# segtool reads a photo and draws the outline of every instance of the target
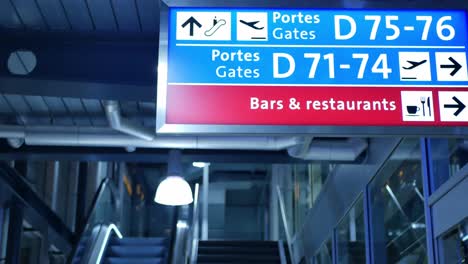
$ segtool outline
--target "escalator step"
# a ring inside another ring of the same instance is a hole
[[[112,258],[106,258],[104,262],[106,264],[165,264],[165,259],[161,258],[116,258],[110,257]]]
[[[132,246],[136,246],[140,245],[149,246],[153,245],[158,246],[167,246],[168,244],[168,239],[163,237],[145,238],[126,238],[120,239],[116,237],[112,237],[110,241],[110,245],[121,245],[125,246],[127,245]]]
[[[248,247],[239,247],[225,246],[223,247],[219,246],[215,247],[209,246],[211,247],[205,246],[199,246],[198,250],[199,254],[249,254],[272,255],[278,255],[278,247],[274,248],[266,247],[268,248]]]
[[[152,257],[164,257],[166,251],[166,247],[160,246],[148,246],[144,245],[130,246],[124,245],[126,246],[109,246],[106,252],[106,256],[115,257]]]
[[[246,241],[238,240],[240,241],[234,240],[229,241],[227,240],[207,240],[205,241],[199,241],[199,246],[227,247],[249,247],[274,248],[278,248],[278,242],[274,241]]]
[[[281,260],[278,256],[260,255],[253,254],[249,255],[227,255],[229,254],[221,255],[209,255],[199,254],[197,258],[197,262],[199,263],[206,262],[212,263],[227,262],[233,262],[256,263],[275,263]]]
[[[236,261],[223,260],[213,261],[198,261],[197,259],[197,264],[214,264],[212,263],[221,264],[248,264],[252,263],[263,264],[281,264],[281,260],[275,261]]]

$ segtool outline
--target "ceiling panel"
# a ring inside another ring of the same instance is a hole
[[[10,1],[9,1],[4,0],[0,1],[0,23],[2,27],[9,28],[22,28],[23,26],[21,20],[18,16],[16,11],[12,6]]]
[[[59,31],[67,30],[72,29],[65,13],[64,7],[60,0],[36,0],[38,7],[41,11],[48,26],[50,30]]]
[[[82,31],[90,31],[94,30],[94,23],[91,18],[87,4],[84,0],[61,0],[65,9],[65,12],[70,22],[71,26],[73,30]]]
[[[75,124],[79,126],[88,126],[92,125],[91,120],[85,109],[81,100],[82,99],[72,98],[63,98],[64,103],[70,115],[73,119]]]
[[[49,109],[46,104],[42,96],[24,96],[24,98],[28,105],[31,107],[32,111],[33,112],[37,114],[49,114]]]
[[[104,114],[103,107],[101,101],[96,99],[82,99],[83,104],[85,108],[88,113],[93,115]]]
[[[31,109],[30,107],[24,99],[24,97],[20,95],[6,95],[4,96],[9,106],[11,107],[15,114],[16,118],[17,121],[22,125],[26,124],[25,116],[30,113],[31,113]]]
[[[11,0],[11,2],[16,9],[22,21],[28,29],[39,30],[44,30],[48,28],[43,18],[43,14],[34,0]]]
[[[0,114],[10,114],[10,115],[14,113],[13,109],[10,107],[3,94],[0,94]]]
[[[98,1],[88,1],[88,6],[93,20],[95,24],[96,30],[101,31],[117,31],[117,27],[116,20],[110,0],[100,0]]]
[[[49,109],[42,96],[24,96],[24,99],[31,109],[31,112],[27,115],[25,115],[25,118],[26,124],[31,125],[49,125],[52,123],[50,113],[49,114]]]
[[[140,19],[143,32],[156,32],[158,31],[159,21],[158,22],[159,16],[159,12],[158,1],[152,0],[135,0],[139,14]]]
[[[141,31],[140,29],[139,14],[135,5],[135,1],[129,0],[111,0],[113,4],[119,27],[119,31],[126,32],[137,32]]]
[[[96,126],[107,126],[108,124],[102,105],[102,104],[100,100],[90,99],[82,99],[83,105],[86,110],[86,111],[90,116],[93,125]]]
[[[74,120],[71,118],[69,113],[66,108],[62,99],[61,98],[53,97],[43,97],[43,98],[49,109],[50,114],[53,119],[53,124],[56,125],[64,125],[62,126],[74,125]]]
[[[134,115],[139,112],[139,107],[137,102],[133,101],[121,101],[120,104],[121,110],[124,115]]]
[[[62,114],[67,111],[66,110],[63,101],[60,99],[61,98],[44,96],[43,98],[44,102],[47,106],[49,110],[52,115],[58,114]]]
[[[158,32],[159,16],[159,0],[0,0],[0,28],[36,30],[41,31],[64,31],[87,32],[95,31],[133,33],[137,32],[154,33]]]
[[[24,96],[18,95],[5,95],[6,100],[8,101],[10,106],[14,109],[15,112],[21,114],[33,112],[29,104],[25,101]]]
[[[39,96],[29,96],[5,94],[0,94],[0,124],[4,122],[11,123],[16,123],[22,125],[46,125],[69,126],[90,126],[107,127],[109,124],[104,109],[103,101],[96,99],[70,98]],[[129,119],[138,124],[153,128],[155,127],[155,107],[154,103],[130,101],[121,101],[119,103],[123,117]]]
[[[143,125],[142,117],[138,115],[140,114],[138,102],[134,101],[121,101],[120,104],[121,112],[123,116],[141,125]]]
[[[139,105],[139,109],[141,113],[141,115],[143,115],[146,117],[143,122],[143,125],[147,127],[155,127],[156,115],[155,103],[145,102],[139,102],[138,105]]]

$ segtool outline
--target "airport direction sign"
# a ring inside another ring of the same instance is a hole
[[[191,127],[191,131],[218,132],[246,132],[241,127],[264,126],[267,132],[274,132],[276,128],[304,126],[395,127],[440,127],[468,125],[468,72],[467,57],[468,33],[466,12],[454,10],[377,10],[316,9],[170,8],[167,19],[168,41],[163,61],[167,68],[159,73],[158,98],[158,132],[185,132],[184,128]],[[193,127],[218,128],[218,130],[198,130]]]

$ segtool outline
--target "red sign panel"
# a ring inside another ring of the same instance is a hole
[[[238,86],[216,85],[168,85],[167,92],[166,124],[219,125],[291,125],[304,126],[313,125],[350,126],[468,126],[468,112],[465,105],[468,101],[468,89],[454,88],[438,89],[434,88],[382,87],[319,87],[297,86]]]

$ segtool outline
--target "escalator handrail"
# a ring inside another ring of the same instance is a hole
[[[190,232],[188,242],[189,240],[191,244],[190,246],[190,250],[186,253],[188,253],[188,256],[186,256],[186,260],[188,259],[190,260],[190,264],[195,264],[196,262],[197,257],[198,253],[199,231],[199,208],[200,204],[199,199],[199,184],[196,184],[195,187],[194,197],[192,221],[192,226]]]
[[[276,186],[277,197],[280,208],[281,217],[283,224],[284,231],[286,236],[286,240],[290,257],[291,263],[296,263],[294,257],[291,234],[288,226],[285,207],[285,203],[279,185]]]
[[[97,204],[100,199],[104,194],[106,190],[107,187],[109,187],[112,195],[114,199],[114,191],[111,184],[111,178],[109,177],[104,177],[106,178],[102,179],[96,192],[94,196],[90,207],[89,208],[85,218],[85,221],[83,221],[83,225],[81,225],[75,233],[75,245],[70,255],[71,257],[69,262],[70,264],[75,256],[76,252],[76,251],[83,236],[85,232],[90,225],[90,221],[92,216],[97,208]]]
[[[111,178],[107,177],[102,180],[101,181],[99,186],[94,196],[90,207],[89,208],[82,226],[77,230],[76,234],[78,234],[78,238],[80,239],[83,233],[87,228],[90,224],[89,222],[97,207],[97,204],[100,199],[104,194],[106,190],[106,187],[109,186],[112,196],[114,196],[114,193],[112,187],[108,184],[111,182]]]
[[[106,247],[107,248],[112,232],[121,240],[123,236],[118,228],[115,224],[112,223],[107,225],[103,224],[99,224],[94,227],[92,238],[87,250],[82,259],[81,263],[88,264],[90,263],[95,264],[99,264],[102,262],[104,255]]]

